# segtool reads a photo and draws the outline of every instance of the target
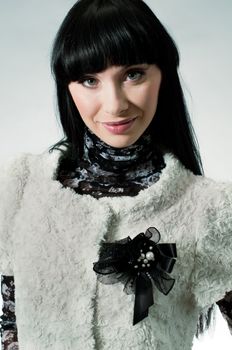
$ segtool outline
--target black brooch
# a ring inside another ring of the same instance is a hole
[[[108,242],[102,242],[99,254],[99,261],[94,263],[93,270],[97,273],[97,277],[99,281],[105,284],[113,284],[119,282],[124,283],[124,291],[128,294],[135,293],[135,298],[133,324],[134,325],[148,316],[148,308],[154,304],[153,297],[153,284],[157,287],[159,291],[166,295],[170,292],[175,282],[175,280],[169,276],[176,261],[177,256],[175,243],[167,244],[158,244],[161,236],[158,230],[154,227],[149,227],[145,233],[139,233],[133,240],[129,237],[110,243]]]

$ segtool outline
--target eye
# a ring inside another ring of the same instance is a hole
[[[130,70],[129,72],[128,70],[127,77],[130,79],[128,80],[135,81],[136,81],[142,78],[145,74],[145,72],[141,70]]]
[[[95,78],[91,77],[84,77],[79,80],[78,81],[79,84],[81,84],[86,87],[95,87],[97,84],[97,82]]]

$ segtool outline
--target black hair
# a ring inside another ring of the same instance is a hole
[[[188,114],[177,70],[179,65],[179,53],[173,40],[150,8],[141,0],[78,0],[70,10],[66,16],[56,36],[53,47],[51,61],[51,67],[56,83],[58,105],[60,120],[64,134],[63,139],[51,147],[50,151],[63,145],[67,146],[67,155],[76,162],[82,156],[83,148],[83,142],[84,124],[68,90],[68,84],[72,81],[76,81],[86,74],[101,72],[111,65],[131,65],[143,63],[155,64],[161,69],[162,78],[156,115],[149,126],[154,143],[165,151],[169,151],[176,155],[183,165],[197,175],[203,174],[203,169],[198,147],[197,139]]]

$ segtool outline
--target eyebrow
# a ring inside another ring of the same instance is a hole
[[[145,70],[143,71],[147,71],[149,68],[149,64],[147,63],[139,63],[135,64],[128,64],[121,66],[117,66],[121,68],[114,74],[116,75],[121,74],[128,70],[129,69],[140,69],[138,68]],[[101,72],[89,73],[84,74],[85,77],[98,77],[96,76],[103,74],[101,73],[105,71],[99,71]],[[104,69],[107,70],[107,69],[108,68]]]
[[[118,67],[122,67],[119,70],[116,74],[119,74],[129,69],[138,68],[138,69],[140,68],[144,70],[148,70],[149,69],[149,65],[146,63],[139,63],[141,64],[137,64],[131,65],[131,64],[120,66]],[[101,75],[102,71],[100,72],[93,73],[93,75]]]

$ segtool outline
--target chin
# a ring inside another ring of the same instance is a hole
[[[132,145],[136,142],[138,138],[133,139],[129,138],[126,140],[122,140],[122,136],[118,135],[117,135],[113,141],[112,137],[110,140],[105,138],[106,139],[102,139],[103,141],[104,142],[110,146],[116,148],[124,148],[128,147]],[[118,140],[115,139],[118,137]],[[120,137],[121,139],[121,140],[119,139]]]

